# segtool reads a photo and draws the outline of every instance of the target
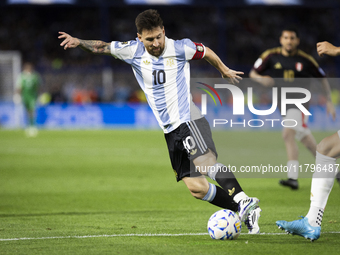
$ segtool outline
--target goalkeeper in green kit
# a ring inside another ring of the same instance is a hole
[[[20,102],[20,98],[19,93],[21,96],[21,100],[23,104],[28,115],[29,126],[26,130],[26,135],[32,137],[36,136],[38,132],[35,123],[35,110],[38,94],[39,88],[41,84],[41,78],[38,73],[34,71],[34,67],[32,63],[25,63],[23,67],[23,71],[20,75],[17,85],[17,93],[15,102]]]

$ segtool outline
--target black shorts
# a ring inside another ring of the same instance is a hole
[[[215,146],[213,141],[212,136],[211,130],[208,122],[205,118],[201,118],[196,120],[183,123],[177,128],[171,132],[164,135],[167,143],[171,163],[176,175],[177,181],[179,181],[183,178],[189,176],[194,177],[202,175],[196,171],[192,161],[196,158],[207,153],[209,149],[214,152],[217,159],[217,154]]]

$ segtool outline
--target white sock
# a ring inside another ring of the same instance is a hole
[[[298,179],[299,169],[299,161],[297,160],[289,160],[287,163],[288,171],[287,176],[288,174],[288,178],[296,180]]]
[[[248,198],[248,196],[242,191],[240,192],[239,193],[235,195],[233,200],[237,203],[238,203],[242,200]]]
[[[313,226],[318,225],[316,226],[320,226],[324,210],[326,206],[330,192],[331,192],[334,182],[334,178],[336,174],[336,170],[335,165],[336,159],[321,154],[316,151],[316,156],[315,171],[313,175],[311,187],[311,192],[310,201],[311,199],[310,209],[306,217],[308,218],[309,223]]]
[[[322,219],[323,217],[324,209],[319,207],[311,206],[307,215],[306,216],[308,219],[309,224],[314,227],[321,226]]]

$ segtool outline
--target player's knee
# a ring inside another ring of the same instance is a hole
[[[291,129],[287,129],[287,127],[282,133],[282,139],[285,141],[289,141],[293,139],[294,140],[295,135],[295,131]]]
[[[330,155],[328,155],[332,147],[332,145],[331,147],[327,141],[328,140],[324,138],[317,146],[317,152],[318,152],[323,155],[328,156]]]
[[[208,153],[201,156],[195,159],[194,162],[196,169],[197,169],[204,175],[208,174],[206,170],[208,166],[213,166],[217,163],[216,161],[216,157],[210,150]],[[202,171],[199,170],[202,169]]]
[[[282,138],[285,142],[288,138],[288,136],[285,131],[284,133],[283,131],[282,136]]]

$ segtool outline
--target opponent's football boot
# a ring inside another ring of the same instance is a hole
[[[279,183],[280,184],[284,186],[290,187],[291,189],[296,190],[299,188],[298,181],[293,179],[290,179],[290,178],[286,180],[280,180]]]
[[[298,235],[311,240],[312,242],[320,237],[321,232],[321,228],[320,226],[316,227],[311,226],[308,221],[307,217],[300,216],[302,217],[302,219],[289,222],[285,221],[276,221],[276,225],[280,228],[279,229],[285,230],[288,234]]]

